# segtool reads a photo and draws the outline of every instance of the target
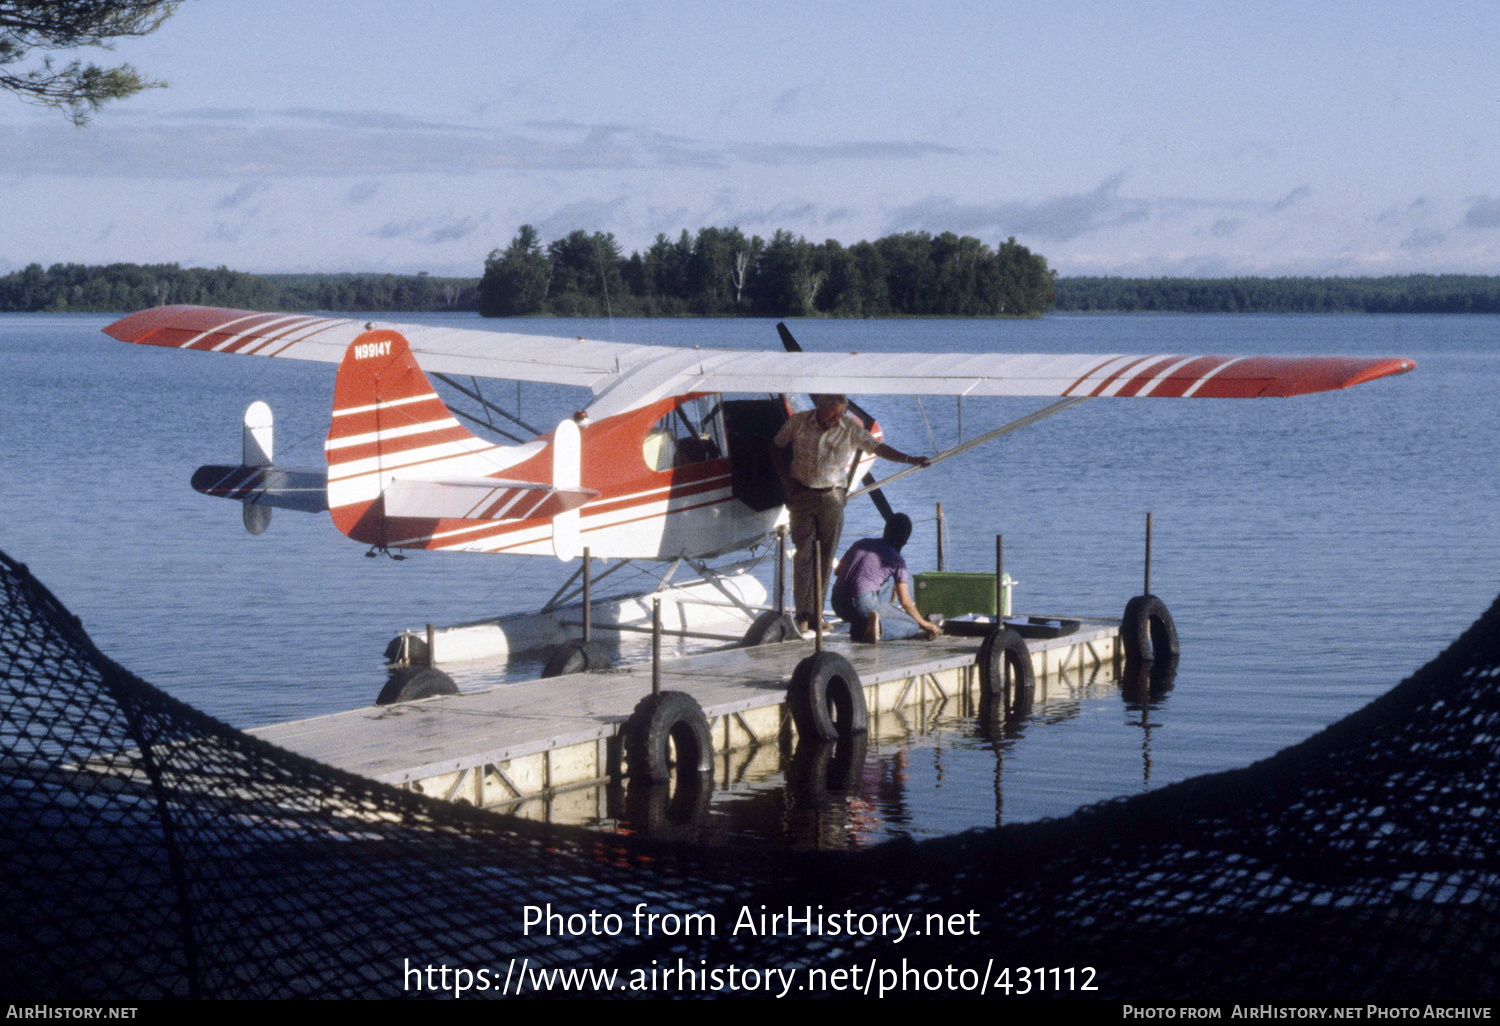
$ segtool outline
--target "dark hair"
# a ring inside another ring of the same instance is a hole
[[[883,540],[899,551],[904,547],[912,533],[912,520],[905,514],[898,513],[891,516],[886,522],[883,535]]]

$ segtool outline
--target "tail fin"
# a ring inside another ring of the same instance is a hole
[[[444,547],[461,543],[437,540],[439,521],[564,520],[564,534],[577,535],[576,514],[568,515],[600,493],[579,486],[578,427],[566,421],[573,442],[560,487],[547,480],[513,480],[501,476],[508,468],[531,469],[529,476],[550,477],[557,471],[556,457],[550,468],[530,458],[542,454],[549,440],[545,437],[520,446],[496,445],[477,437],[459,424],[420,369],[403,336],[392,330],[371,330],[357,337],[346,350],[336,379],[332,423],[325,447],[328,464],[327,502],[336,525],[346,536],[371,544],[410,547]],[[392,520],[403,522],[393,531]]]
[[[325,447],[328,464],[328,504],[337,527],[348,536],[374,544],[386,543],[380,516],[366,520],[385,489],[394,478],[447,479],[484,477],[496,471],[496,465],[514,461],[494,459],[504,447],[487,442],[460,426],[417,365],[404,337],[396,331],[380,329],[363,333],[348,346],[338,371],[334,395],[332,422]]]

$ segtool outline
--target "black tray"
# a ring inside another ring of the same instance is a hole
[[[1034,617],[1008,617],[1005,624],[1024,638],[1045,639],[1065,636],[1078,631],[1082,621],[1071,619]],[[985,616],[970,620],[949,620],[944,622],[943,629],[946,634],[963,637],[985,637],[995,628],[994,618]]]

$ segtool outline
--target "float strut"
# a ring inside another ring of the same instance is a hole
[[[1146,516],[1144,582],[1143,595],[1151,595],[1151,585],[1150,581],[1151,573],[1152,527],[1152,515],[1149,511]]]
[[[780,526],[777,531],[777,554],[775,578],[776,602],[775,608],[778,615],[784,615],[786,604],[786,576],[785,572],[786,554],[786,538],[787,530],[785,526]]]
[[[823,591],[821,545],[821,540],[815,537],[813,543],[813,568],[816,599],[812,614],[815,619],[815,652],[821,655],[823,651]]]
[[[591,560],[590,547],[583,547],[582,568],[583,593],[582,598],[582,640],[585,645],[591,641]]]
[[[1003,534],[997,534],[995,541],[995,563],[996,567],[995,582],[996,614],[996,625],[1003,625]]]
[[[936,502],[936,552],[937,564],[936,569],[940,572],[946,571],[946,555],[944,534],[945,526],[943,507],[942,502]]]
[[[661,692],[661,641],[662,637],[661,604],[660,598],[653,598],[652,628],[652,694],[658,696]]]

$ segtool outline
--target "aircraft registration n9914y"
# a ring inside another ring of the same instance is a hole
[[[103,329],[117,340],[174,348],[337,363],[326,468],[279,468],[272,458],[270,411],[258,402],[247,413],[242,465],[201,467],[191,482],[201,492],[244,502],[246,527],[259,533],[273,507],[330,512],[340,532],[377,549],[426,549],[578,557],[586,545],[594,557],[663,560],[712,558],[766,542],[784,516],[784,494],[770,440],[788,415],[787,393],[1052,398],[1054,402],[1020,420],[939,453],[929,465],[1089,398],[1265,398],[1341,389],[1414,369],[1407,358],[1081,354],[821,353],[693,349],[521,335],[511,333],[188,306],[166,306],[132,314]],[[595,395],[588,407],[545,432],[511,446],[487,441],[465,429],[434,390],[426,374],[585,386]],[[863,452],[848,471],[851,485],[875,458]]]

